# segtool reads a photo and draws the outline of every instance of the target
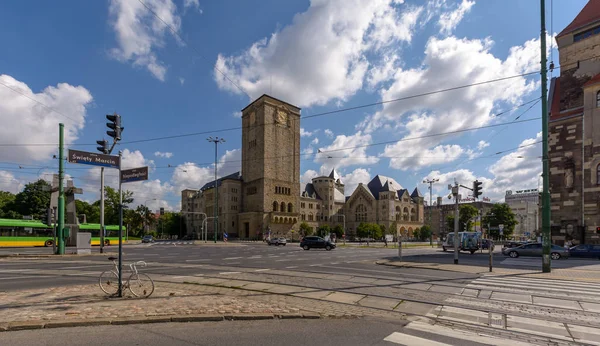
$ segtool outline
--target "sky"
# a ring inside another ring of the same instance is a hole
[[[120,113],[125,129],[117,149],[123,152],[123,168],[150,167],[149,181],[124,184],[124,188],[134,192],[134,205],[145,204],[154,209],[180,210],[181,189],[197,189],[214,178],[214,145],[205,139],[215,135],[227,140],[218,146],[218,176],[241,170],[241,109],[265,93],[301,108],[301,175],[303,183],[336,169],[346,185],[346,195],[378,174],[388,176],[411,191],[416,187],[429,198],[427,179],[440,179],[433,186],[432,197],[447,196],[449,183],[471,184],[476,178],[483,182],[483,196],[501,202],[506,191],[539,187],[541,170],[540,41],[539,1],[505,0],[291,0],[284,1],[128,0],[76,1],[0,1],[0,133],[0,189],[17,194],[29,182],[42,178],[49,180],[58,171],[58,123],[64,123],[67,148],[96,152],[96,140],[108,139],[105,114]],[[558,54],[552,37],[566,27],[588,1],[584,0],[547,0],[548,55],[558,68]],[[85,191],[79,198],[91,202],[99,199],[100,168],[66,163],[66,175]],[[118,171],[106,169],[106,183],[116,188]]]

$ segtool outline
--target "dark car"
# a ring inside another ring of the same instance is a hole
[[[574,246],[569,249],[570,257],[589,258],[600,258],[600,245],[583,244]]]
[[[152,236],[151,235],[147,235],[142,238],[142,243],[150,243],[154,242],[154,240]]]
[[[529,243],[521,246],[510,248],[504,248],[502,251],[503,254],[512,258],[516,258],[520,256],[542,257],[542,243]],[[552,260],[556,260],[569,257],[569,249],[555,245],[551,245],[551,252],[550,256]]]
[[[323,238],[316,236],[306,236],[308,237],[304,237],[300,243],[300,245],[304,250],[308,250],[312,248],[323,248],[329,251],[330,250],[335,248],[336,247],[335,243],[332,242]]]
[[[495,245],[491,240],[487,239],[482,239],[481,242],[481,248],[485,250],[489,250],[490,244],[491,246],[491,250],[494,251],[495,247]]]

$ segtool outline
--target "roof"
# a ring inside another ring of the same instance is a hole
[[[242,109],[242,112],[249,107],[260,100],[265,97],[272,99],[290,106],[300,110],[300,107],[293,105],[289,103],[276,98],[266,94],[263,94],[255,100]]]
[[[341,180],[341,176],[339,175],[335,169],[333,169],[328,177],[334,179],[335,181],[341,183],[339,184],[343,184]]]
[[[561,79],[557,77],[551,79],[549,93],[549,97],[550,121],[555,121],[581,115],[584,113],[583,106],[567,110],[561,112],[560,108],[561,102]]]
[[[411,196],[411,197],[416,198],[414,197],[418,197],[422,198],[423,196],[418,189],[419,188],[415,188],[412,193]]]
[[[345,202],[345,197],[343,193],[336,188],[334,188],[334,201],[337,202]]]
[[[406,189],[399,189],[401,190],[397,190],[397,194],[399,199],[402,199],[402,197],[404,193],[408,193],[408,190]]]
[[[217,182],[217,186],[221,186],[223,180],[242,180],[241,174],[240,171],[231,174],[218,179]],[[215,182],[214,180],[212,181],[207,183],[199,190],[204,190],[212,188],[216,187],[215,186]]]
[[[600,73],[593,77],[587,82],[583,85],[584,88],[600,83]]]
[[[312,183],[307,183],[303,185],[301,183],[301,196],[304,197],[308,197],[317,199],[321,200],[322,199],[317,192]]]
[[[379,200],[379,192],[381,191],[397,191],[395,190],[403,187],[393,179],[382,175],[376,175],[367,185],[368,189],[375,198]],[[390,190],[390,185],[388,184],[386,188],[386,183],[391,182],[394,188]],[[385,186],[385,190],[384,189]]]
[[[570,24],[557,35],[557,38],[564,36],[573,32],[581,28],[596,22],[600,22],[600,0],[589,0],[588,2],[580,12]]]

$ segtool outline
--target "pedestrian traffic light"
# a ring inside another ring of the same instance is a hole
[[[596,227],[596,233],[599,234],[600,234],[600,226]]]
[[[121,133],[124,129],[121,125],[121,116],[117,114],[113,114],[115,115],[106,115],[106,117],[110,122],[111,123],[107,123],[107,127],[111,129],[113,130],[111,131],[107,131],[108,135],[113,138],[117,141],[121,140]]]
[[[476,179],[473,183],[473,196],[474,198],[478,198],[481,194],[482,196],[481,188],[482,182],[480,182],[477,180]]]
[[[109,143],[108,141],[103,139],[103,140],[96,141],[98,145],[97,150],[104,154],[109,154]]]
[[[51,208],[47,208],[46,213],[46,217],[41,221],[45,224],[49,226],[53,225],[52,224],[52,217],[53,215],[52,210]]]

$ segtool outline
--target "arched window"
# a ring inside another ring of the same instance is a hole
[[[288,212],[291,213],[293,212],[293,208],[292,203],[288,203]]]
[[[400,221],[400,213],[396,213],[395,215],[395,219],[396,221]]]
[[[397,207],[395,209],[397,213],[400,213],[401,209],[399,206],[395,206]]]
[[[286,210],[286,206],[285,202],[281,202],[280,212],[281,210],[281,212],[285,212]]]
[[[598,91],[596,95],[596,107],[599,107],[600,109],[600,91]]]
[[[314,214],[310,213],[308,215],[308,221],[313,221],[313,215]]]
[[[596,184],[599,185],[600,185],[600,163],[597,167],[597,175]]]
[[[363,221],[367,221],[367,209],[363,204],[359,204],[356,209],[355,212],[355,220],[358,222]]]
[[[409,212],[407,207],[405,207],[403,211],[403,219],[404,221],[408,221],[409,219]]]
[[[411,221],[416,221],[416,212],[414,208],[412,208],[410,214]]]
[[[278,204],[275,200],[273,203],[273,211],[276,212],[278,211]]]

